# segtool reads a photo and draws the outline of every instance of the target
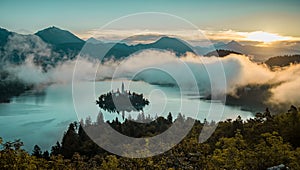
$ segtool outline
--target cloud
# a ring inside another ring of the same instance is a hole
[[[19,65],[8,64],[4,67],[10,74],[15,76],[20,80],[21,80],[26,83],[31,84],[38,84],[45,83],[49,82],[49,78],[48,74],[44,73],[44,72],[41,67],[34,64],[33,61],[33,57],[27,57],[24,63]]]
[[[241,42],[245,42],[246,44],[263,45],[260,43],[268,43],[268,45],[278,42],[293,42],[300,41],[300,37],[286,36],[275,33],[272,33],[260,30],[261,31],[252,31],[248,32],[244,31],[228,30],[223,30],[219,31],[204,29],[189,29],[183,30],[185,29],[169,30],[148,30],[134,29],[130,30],[126,29],[127,30],[119,29],[94,29],[81,33],[76,34],[84,39],[89,39],[87,38],[93,37],[103,41],[111,41],[115,42],[126,39],[133,36],[149,34],[150,35],[165,35],[177,37],[185,40],[194,45],[206,46],[211,45],[210,41],[214,42],[217,41],[229,41],[233,40]],[[141,43],[148,43],[154,40],[147,41],[145,40]]]
[[[34,35],[24,35],[16,34],[14,33],[8,37],[8,41],[4,47],[4,52],[3,56],[8,58],[13,56],[16,52],[18,56],[27,56],[29,55],[33,57],[38,56],[46,57],[50,57],[52,55],[52,51],[49,45],[40,39],[38,36]]]
[[[213,84],[218,92],[233,92],[238,87],[256,83],[261,84],[266,83],[275,76],[265,65],[259,65],[250,61],[250,59],[245,56],[239,55],[231,55],[225,58],[209,57],[211,58],[198,56],[190,53],[179,58],[172,52],[166,51],[145,50],[143,51],[132,55],[127,59],[110,68],[116,70],[112,76],[117,77],[125,77],[129,78],[136,74],[136,79],[140,79],[150,83],[163,84],[172,84],[176,83],[172,77],[178,77],[182,80],[183,79],[186,85],[192,84],[194,78],[188,76],[189,71],[193,72],[190,76],[194,76],[196,81],[198,84],[200,89],[210,89]],[[98,73],[98,79],[102,75],[106,73],[106,69],[100,69]],[[221,70],[225,76],[226,80],[222,79],[220,75]],[[224,83],[220,81],[226,81],[226,82],[225,86],[217,86]],[[217,68],[222,65],[224,68],[224,74],[223,72],[223,68]],[[114,71],[110,70],[111,74]],[[163,73],[164,70],[168,72]],[[166,75],[170,75],[167,78]]]
[[[54,82],[64,83],[68,83],[72,82],[74,69],[76,64],[80,65],[79,70],[77,73],[77,79],[78,77],[80,81],[83,81],[94,80],[95,76],[95,71],[97,67],[97,66],[100,62],[96,60],[94,60],[92,61],[85,58],[80,58],[82,57],[78,56],[77,60],[70,60],[58,65],[53,69],[49,70],[47,74],[49,75],[51,81]]]
[[[82,62],[85,66],[81,68],[81,79],[88,80],[93,79],[94,77],[88,77],[88,75],[92,75],[94,69],[94,65],[98,62],[85,59],[78,57],[78,60],[69,60],[62,63],[56,63],[55,67],[47,65],[47,71],[40,65],[35,64],[40,60],[51,63],[53,59],[57,58],[58,54],[52,50],[51,46],[46,43],[37,36],[35,35],[27,35],[13,34],[8,37],[8,41],[4,47],[1,64],[2,68],[9,72],[10,74],[26,83],[39,85],[37,84],[62,83],[69,83],[72,81],[72,77],[74,69],[76,62]],[[20,58],[15,58],[16,55]],[[88,70],[89,67],[93,70]],[[10,61],[13,59],[15,61]]]
[[[273,95],[271,99],[270,100],[271,103],[278,104],[292,104],[299,105],[300,103],[300,94],[298,91],[300,88],[300,76],[299,78],[300,72],[300,65],[292,65],[281,71],[278,71],[274,74],[276,74],[276,79],[278,82],[282,82],[281,84],[271,89],[271,91]]]
[[[104,42],[118,42],[125,39],[125,42],[130,41],[127,43],[131,44],[142,43],[150,43],[158,39],[155,37],[164,36],[168,35],[167,36],[180,38],[189,41],[193,44],[194,40],[197,40],[198,45],[211,45],[210,41],[206,38],[203,31],[202,30],[192,29],[183,29],[165,30],[151,29],[153,30],[141,29],[95,29],[82,33],[77,33],[77,35],[83,39],[89,39],[87,38],[93,37]],[[142,40],[138,39],[143,36]],[[144,35],[148,35],[148,38],[147,36]]]
[[[176,84],[176,78],[181,80],[185,84],[180,84],[190,89],[195,79],[199,89],[209,93],[213,85],[214,87],[214,92],[217,93],[235,94],[237,89],[249,85],[261,85],[270,84],[272,95],[267,101],[261,101],[271,104],[299,104],[300,94],[294,92],[300,88],[300,79],[298,75],[300,74],[300,65],[292,65],[287,68],[271,71],[266,65],[253,62],[246,56],[232,54],[224,58],[210,57],[202,57],[190,53],[179,58],[171,52],[165,51],[146,50],[132,55],[123,61],[117,63],[110,61],[110,64],[101,65],[96,77],[101,79],[101,76],[121,78],[132,78],[145,81],[149,83],[160,84]],[[219,69],[220,63],[222,64],[226,80],[225,85]],[[190,76],[186,70],[186,66],[191,70],[192,74]]]
[[[10,74],[15,76],[20,80],[21,80],[26,83],[38,85],[38,84],[61,83],[70,83],[72,82],[73,74],[76,62],[81,63],[81,66],[78,77],[80,77],[81,82],[82,81],[93,80],[95,76],[95,70],[98,62],[93,62],[90,60],[82,58],[79,57],[77,60],[70,60],[63,63],[58,64],[56,67],[50,69],[45,72],[42,68],[42,67],[35,64],[34,65],[33,59],[32,57],[28,57],[23,64],[17,65],[8,64],[5,68]]]
[[[153,50],[144,50],[133,54],[127,58],[121,61],[115,61],[111,60],[101,63],[100,61],[87,59],[77,55],[77,60],[72,60],[59,64],[54,68],[49,69],[46,73],[40,66],[33,64],[33,57],[28,57],[24,63],[20,65],[5,67],[12,73],[25,82],[37,84],[44,83],[71,83],[73,76],[75,65],[76,65],[76,78],[78,81],[97,80],[101,80],[109,78],[124,78],[138,80],[156,84],[178,84],[185,89],[195,88],[195,82],[203,94],[214,93],[215,95],[222,94],[235,94],[237,89],[249,85],[263,85],[267,84],[271,85],[270,91],[273,95],[268,100],[263,102],[274,104],[299,104],[300,94],[296,92],[300,87],[300,65],[292,65],[286,68],[272,71],[265,65],[252,62],[248,57],[241,55],[236,55],[232,54],[224,58],[210,57],[204,57],[189,53],[183,56],[178,57],[173,53],[169,51]],[[222,79],[223,74],[226,79]]]

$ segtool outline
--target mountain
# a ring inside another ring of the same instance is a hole
[[[40,31],[33,35],[32,34],[24,35],[13,32],[10,32],[4,29],[0,29],[0,64],[6,63],[10,63],[19,64],[24,62],[28,56],[33,57],[33,61],[37,64],[42,66],[46,70],[51,67],[55,66],[58,63],[66,61],[75,58],[80,51],[83,46],[85,42],[68,31],[62,30],[55,27],[51,27]]]
[[[202,47],[198,46],[194,47],[194,49],[198,54],[203,55],[207,55],[212,52],[216,50],[227,50],[232,51],[246,55],[251,56],[251,58],[255,61],[259,62],[263,62],[272,57],[272,56],[276,56],[291,55],[300,54],[300,50],[295,50],[299,48],[286,48],[281,45],[267,46],[265,46],[243,45],[238,42],[233,40],[227,43],[219,42],[207,47]]]
[[[167,37],[165,36],[152,43],[147,44],[143,44],[129,45],[126,43],[121,42],[117,43],[104,43],[100,41],[93,38],[88,39],[86,45],[84,46],[85,42],[68,31],[64,30],[55,27],[51,27],[37,32],[35,35],[39,36],[42,40],[52,45],[54,50],[59,53],[67,54],[68,55],[73,54],[72,58],[76,56],[73,56],[77,54],[83,49],[89,55],[94,58],[98,58],[102,56],[109,58],[114,57],[115,59],[119,59],[127,57],[132,54],[140,50],[147,49],[154,49],[169,50],[174,52],[178,56],[185,54],[187,52],[193,52],[193,50],[183,41],[176,38]],[[131,42],[135,41],[133,36],[130,40]],[[140,41],[141,36],[135,37]]]
[[[25,61],[27,55],[33,52],[32,51],[36,50],[40,50],[35,47],[39,47],[39,43],[43,45],[43,48],[47,48],[51,51],[51,55],[48,57],[39,56],[37,53],[35,58],[39,64],[43,65],[46,69],[49,65],[54,67],[58,62],[62,62],[66,60],[72,60],[81,52],[93,58],[102,59],[101,57],[109,58],[114,57],[115,59],[119,59],[127,57],[132,54],[138,51],[146,49],[153,49],[168,50],[174,52],[178,56],[185,54],[187,52],[194,52],[188,44],[183,41],[179,39],[165,36],[161,37],[155,35],[151,35],[152,39],[159,38],[157,41],[151,43],[145,44],[140,44],[130,45],[121,41],[117,43],[105,43],[100,41],[93,38],[88,39],[87,43],[74,35],[70,32],[56,27],[50,27],[43,30],[39,31],[33,35],[23,35],[15,33],[10,32],[4,29],[0,29],[0,49],[3,49],[7,47],[7,41],[9,35],[15,35],[14,40],[9,42],[14,44],[12,47],[15,49],[10,49],[11,53],[1,53],[6,56],[1,56],[7,61],[15,61],[14,58],[21,59],[15,62],[18,63]],[[140,42],[144,40],[145,36],[138,36],[134,37],[131,37],[130,42]],[[15,44],[21,44],[19,43],[25,44],[24,43],[28,44],[29,49],[25,50],[21,48],[28,46],[16,46]],[[23,40],[20,43],[19,40]],[[30,48],[35,48],[34,50]]]
[[[65,30],[63,30],[53,26],[37,32],[35,35],[39,36],[42,40],[50,44],[55,45],[69,43],[83,43],[85,42],[70,32]]]
[[[296,64],[300,63],[300,55],[292,55],[288,56],[279,56],[270,58],[264,63],[271,67],[279,66],[280,67],[289,66],[291,64]]]
[[[232,41],[228,43],[223,45],[217,46],[216,45],[216,49],[230,50],[233,51],[247,55],[252,56],[254,61],[258,61],[260,62],[264,61],[273,56],[284,55],[290,54],[288,55],[300,54],[300,50],[296,50],[287,48],[277,47],[271,47],[265,46],[267,47],[258,46],[246,45],[242,45],[239,43],[235,41]]]
[[[127,57],[133,53],[134,53],[140,50],[149,49],[157,49],[166,50],[174,52],[177,56],[180,56],[188,52],[194,53],[192,49],[192,47],[190,47],[183,41],[176,38],[167,37],[163,37],[158,40],[152,43],[146,44],[128,45],[124,43],[117,43],[109,50],[105,56],[105,58],[110,58],[114,57],[116,59],[126,58]]]
[[[13,33],[8,31],[8,30],[1,28],[0,29],[0,45],[1,47],[5,45],[7,42],[7,40],[9,36],[10,35]]]
[[[149,48],[154,48],[166,50],[170,50],[174,52],[178,56],[185,54],[187,52],[192,52],[193,54],[193,51],[189,45],[185,42],[182,40],[176,38],[166,37],[162,37],[157,41],[153,43],[146,45]]]
[[[0,51],[3,55],[1,61],[4,58],[11,58],[13,59],[7,61],[15,61],[13,58],[19,59],[17,58],[25,59],[26,55],[31,52],[24,54],[24,48],[27,46],[12,46],[19,48],[14,50],[12,48],[13,55],[9,55],[2,50],[7,49],[6,45],[10,35],[19,35],[23,37],[16,40],[22,40],[19,44],[29,43],[28,47],[32,48],[38,46],[38,42],[34,45],[36,41],[41,41],[47,44],[43,46],[49,46],[54,55],[47,59],[47,63],[51,63],[51,65],[55,65],[55,63],[62,62],[66,60],[74,59],[82,50],[91,57],[101,60],[104,59],[100,57],[120,59],[125,58],[134,53],[146,49],[156,49],[172,51],[178,56],[184,55],[187,52],[193,52],[195,51],[199,54],[209,56],[217,54],[222,57],[231,53],[248,55],[251,56],[254,61],[262,62],[273,56],[293,55],[300,54],[300,50],[295,50],[296,48],[291,49],[289,48],[283,48],[284,46],[277,45],[273,47],[266,47],[247,45],[243,45],[236,41],[231,41],[227,43],[222,42],[218,42],[213,45],[206,47],[202,47],[198,46],[194,47],[189,46],[186,42],[176,38],[158,35],[139,35],[130,37],[118,43],[110,43],[102,42],[93,38],[88,39],[87,43],[70,32],[56,27],[50,27],[31,35],[23,36],[19,34],[11,32],[5,29],[0,28]],[[38,60],[43,63],[45,59],[43,61]],[[14,44],[18,44],[16,41]],[[149,39],[152,41],[147,41]]]
[[[227,44],[223,42],[218,42],[212,45],[216,48],[217,48],[221,46],[223,46]]]
[[[221,49],[230,50],[236,51],[242,53],[244,52],[244,46],[240,44],[236,41],[233,40],[231,41],[226,44],[218,46],[216,46],[217,49]]]
[[[86,40],[87,43],[98,44],[103,43],[103,42],[92,37]]]
[[[210,52],[204,55],[204,56],[209,57],[213,56],[224,57],[230,54],[235,54],[242,55],[241,53],[229,50],[227,50],[217,49],[217,50]]]
[[[198,55],[204,55],[212,51],[216,51],[215,50],[214,46],[203,47],[199,46],[194,46],[193,49]]]
[[[218,42],[212,45],[206,47],[196,46],[195,45],[194,50],[198,53],[196,54],[207,56],[208,54],[213,52],[217,50],[222,50],[235,51],[239,53],[242,53],[243,50],[240,50],[244,47],[242,45],[237,42],[233,40],[234,41],[228,42],[230,43]]]
[[[78,55],[85,43],[85,41],[79,38],[70,32],[66,30],[63,30],[59,28],[53,26],[37,32],[35,35],[39,36],[43,41],[47,43],[52,45],[52,50],[59,55],[56,57],[55,61],[56,63],[60,61],[61,60],[66,60],[73,59]]]
[[[163,37],[167,36],[166,35],[154,34],[141,34],[139,35],[134,35],[122,40],[121,42],[124,42],[129,45],[140,44],[147,44],[152,43]]]

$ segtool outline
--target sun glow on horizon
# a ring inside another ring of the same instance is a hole
[[[86,40],[92,37],[105,42],[117,42],[126,39],[130,35],[145,35],[149,34],[154,35],[162,35],[176,37],[189,42],[196,46],[207,46],[212,45],[206,40],[210,40],[212,42],[228,42],[234,40],[239,42],[248,44],[256,46],[270,46],[275,44],[278,42],[287,42],[300,41],[300,37],[290,36],[284,36],[276,33],[272,33],[263,31],[243,32],[234,30],[223,30],[219,31],[211,30],[165,30],[154,30],[156,31],[129,29],[113,29],[101,30],[93,29],[85,32],[77,33],[76,35],[85,40]],[[144,39],[137,39],[131,42],[134,44],[141,43],[150,43],[156,41],[151,38],[145,36]]]
[[[277,34],[270,33],[261,31],[256,31],[254,32],[248,33],[248,34],[245,38],[246,40],[255,41],[266,43],[271,43],[277,41],[284,41],[291,40],[291,38],[289,37],[281,36]]]

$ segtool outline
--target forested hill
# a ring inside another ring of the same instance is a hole
[[[300,63],[300,55],[287,55],[285,56],[281,56],[273,57],[269,59],[266,61],[265,62],[268,66],[272,67],[277,66],[281,67],[288,66],[291,64],[296,64]]]
[[[230,54],[235,54],[242,55],[242,53],[237,52],[230,50],[217,49],[217,50],[210,52],[204,55],[204,56],[211,57],[211,56],[222,57],[228,56]]]
[[[63,136],[62,142],[58,142],[52,148],[50,154],[47,150],[43,152],[38,145],[35,146],[31,155],[21,148],[23,144],[19,139],[13,142],[4,142],[0,137],[0,142],[2,145],[0,152],[0,169],[213,169],[253,169],[262,170],[279,165],[285,167],[292,169],[300,169],[300,115],[299,108],[293,106],[285,113],[274,115],[271,114],[267,108],[265,112],[257,113],[255,117],[247,120],[243,120],[239,117],[234,120],[229,119],[225,121],[219,122],[218,127],[209,140],[203,143],[198,142],[199,135],[204,125],[208,126],[214,126],[216,122],[205,122],[196,121],[190,133],[178,144],[170,150],[162,154],[147,158],[136,159],[121,157],[107,152],[96,145],[83,130],[90,129],[96,129],[99,135],[106,132],[101,130],[103,125],[108,124],[119,132],[132,137],[147,137],[156,135],[161,133],[174,124],[171,114],[166,118],[160,116],[155,120],[145,124],[133,122],[132,120],[127,119],[122,123],[116,119],[110,122],[104,122],[102,114],[99,114],[96,122],[92,122],[90,118],[80,124],[75,122],[70,124],[68,129]],[[185,119],[180,113],[175,121],[179,123],[178,132],[183,124],[188,121],[193,121],[189,118]],[[140,114],[138,117],[139,121],[149,121],[150,117]],[[114,147],[126,147],[117,145]],[[134,146],[134,143],[128,146]]]

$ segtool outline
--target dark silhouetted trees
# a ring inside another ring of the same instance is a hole
[[[38,158],[42,158],[42,152],[41,148],[37,145],[35,145],[33,151],[32,156],[36,156]]]
[[[277,115],[272,115],[268,109],[263,113],[257,113],[256,116],[247,120],[242,120],[240,116],[233,120],[229,119],[224,121],[218,122],[218,127],[209,139],[203,143],[198,143],[198,138],[203,126],[214,126],[216,122],[209,123],[208,121],[201,122],[196,120],[194,126],[186,137],[179,143],[170,150],[162,154],[147,158],[139,159],[134,159],[117,156],[105,151],[92,141],[86,133],[86,129],[100,128],[105,124],[107,124],[121,133],[133,137],[148,137],[163,133],[166,130],[173,124],[170,113],[166,118],[160,117],[147,123],[141,123],[126,119],[122,123],[118,119],[104,122],[100,113],[95,121],[88,120],[88,125],[83,123],[71,123],[68,129],[65,133],[61,145],[58,141],[52,148],[50,156],[46,151],[42,154],[42,150],[36,145],[31,156],[21,148],[23,144],[20,140],[4,142],[0,137],[0,143],[2,147],[0,151],[0,169],[255,169],[262,170],[280,165],[292,169],[300,169],[300,149],[299,145],[300,119],[299,109],[293,105],[288,112]],[[175,121],[184,123],[193,119],[186,118],[180,113]],[[99,133],[106,133],[102,131],[96,131]],[[115,146],[118,147],[129,147],[127,146]],[[178,131],[182,130],[178,127]]]
[[[71,158],[76,151],[78,151],[79,146],[80,146],[78,133],[76,132],[76,128],[75,123],[71,123],[67,131],[64,135],[62,141],[62,148],[61,146],[62,151],[62,155],[67,158]]]
[[[108,92],[107,94],[103,94],[99,96],[98,100],[96,102],[97,105],[102,109],[109,112],[115,112],[119,113],[122,112],[123,120],[124,118],[124,112],[138,111],[142,111],[145,106],[149,104],[149,101],[143,97],[143,94],[138,94],[134,92],[133,93],[127,92],[122,92],[116,91],[118,92]]]

